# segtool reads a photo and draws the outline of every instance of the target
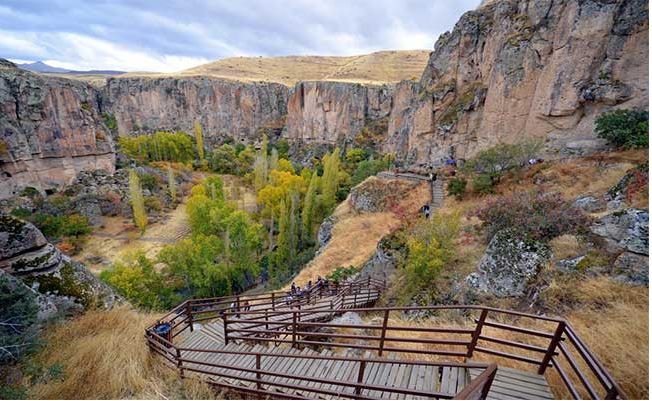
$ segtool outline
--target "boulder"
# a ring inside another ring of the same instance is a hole
[[[584,196],[577,198],[572,205],[588,213],[594,213],[603,210],[605,207],[605,202],[594,197],[595,196]]]
[[[614,262],[614,269],[615,279],[628,284],[642,286],[649,286],[649,258],[646,256],[626,251],[619,255]]]
[[[596,235],[604,239],[609,252],[614,253],[625,250],[642,255],[649,255],[648,243],[649,229],[649,214],[647,209],[641,209],[631,208],[620,211],[616,211],[601,218],[591,226],[591,231]]]
[[[535,278],[544,264],[549,260],[552,255],[548,246],[537,241],[521,239],[514,231],[508,229],[499,232],[494,235],[481,260],[477,271],[466,277],[466,282],[471,289],[479,292],[490,293],[498,297],[510,297],[523,295],[529,282]]]
[[[336,221],[335,217],[331,215],[324,220],[320,225],[318,232],[318,243],[320,251],[329,242],[332,237],[332,230],[334,225]]]

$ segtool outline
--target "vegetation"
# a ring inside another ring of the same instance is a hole
[[[647,148],[649,140],[649,119],[647,111],[618,109],[604,113],[596,119],[595,131],[599,137],[605,139],[611,144],[620,148],[626,149],[639,148]]]
[[[168,183],[168,192],[174,204],[177,200],[177,185],[174,172],[172,168],[168,165],[167,169]]]
[[[203,134],[203,130],[202,126],[200,122],[195,122],[194,127],[194,133],[197,155],[200,162],[204,160],[205,156],[204,139]]]
[[[194,147],[192,138],[183,132],[174,133],[158,131],[151,135],[140,135],[133,137],[122,136],[118,140],[121,150],[125,155],[145,163],[155,161],[167,161],[187,163],[192,161],[195,157]]]
[[[252,146],[245,147],[239,150],[229,144],[224,144],[213,150],[209,157],[209,164],[212,171],[221,174],[229,174],[243,176],[251,171],[255,156],[255,152]]]
[[[565,234],[585,234],[590,223],[590,218],[580,209],[576,207],[570,202],[563,199],[559,193],[549,193],[545,194],[525,192],[500,197],[490,201],[475,214],[482,220],[489,240],[500,230],[517,227],[523,238],[547,242],[558,236]]]
[[[358,273],[359,272],[359,268],[352,266],[345,267],[343,266],[338,267],[325,277],[330,281],[336,284],[344,281],[350,277]]]
[[[141,187],[139,174],[133,169],[129,173],[129,189],[130,201],[132,208],[134,222],[142,234],[144,233],[147,225],[148,219]]]
[[[403,297],[410,297],[425,291],[430,291],[436,288],[436,283],[441,270],[453,258],[455,251],[454,241],[457,237],[460,229],[460,217],[458,213],[449,214],[435,213],[431,219],[423,219],[408,230],[405,240],[407,247],[407,256],[403,264]]]
[[[467,181],[463,178],[453,178],[448,181],[447,188],[448,194],[451,196],[455,196],[458,200],[462,199],[466,191]]]
[[[36,321],[38,309],[36,301],[36,297],[27,287],[20,285],[12,285],[5,276],[0,275],[0,363],[4,364],[17,361],[21,356],[34,347],[35,343],[35,329],[33,325]]]

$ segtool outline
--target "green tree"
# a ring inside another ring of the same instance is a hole
[[[454,196],[459,200],[462,199],[466,191],[467,181],[463,178],[452,178],[447,185],[447,190],[449,195]]]
[[[338,176],[340,164],[339,148],[335,148],[331,154],[326,154],[323,159],[324,172],[321,181],[321,185],[322,199],[327,210],[331,210],[335,205],[337,197],[337,192],[339,184]]]
[[[173,169],[169,164],[167,168],[168,184],[168,191],[171,198],[174,203],[177,201],[177,185]]]
[[[268,144],[267,137],[264,135],[261,147],[256,156],[254,163],[253,174],[254,172],[254,187],[257,193],[261,189],[267,184],[269,168],[268,170],[268,161],[267,152]]]
[[[192,140],[190,136],[183,132],[172,133],[159,131],[151,135],[141,135],[133,137],[123,136],[119,137],[118,141],[122,152],[130,157],[144,162],[159,161],[191,162],[194,158],[194,148]]]
[[[240,164],[235,148],[228,144],[223,144],[211,153],[209,163],[212,170],[220,174],[239,174]]]
[[[649,119],[647,111],[618,109],[604,113],[596,119],[595,131],[599,137],[605,139],[611,144],[625,149],[636,148],[647,148],[649,141]]]
[[[205,154],[203,131],[202,124],[198,120],[194,125],[194,131],[196,148],[199,161],[204,160]]]
[[[12,283],[9,278],[0,272],[0,363],[4,364],[16,361],[36,344],[36,338],[37,332],[34,324],[36,321],[38,310],[38,305],[36,301],[36,295],[19,281]]]
[[[140,183],[140,178],[137,172],[133,168],[129,173],[129,190],[130,198],[133,214],[134,223],[139,229],[142,235],[145,231],[148,221],[144,200]]]
[[[315,206],[317,191],[317,187],[319,183],[319,178],[315,170],[312,175],[306,194],[305,194],[301,217],[303,228],[303,236],[304,240],[311,240],[313,236],[313,226],[315,210]]]
[[[118,292],[134,304],[142,308],[155,309],[163,309],[171,307],[178,300],[174,295],[174,290],[154,268],[153,262],[147,257],[143,251],[138,251],[127,255],[115,263],[111,269],[100,272],[100,278],[119,291]]]

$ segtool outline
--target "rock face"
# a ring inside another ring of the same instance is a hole
[[[620,249],[644,255],[649,255],[649,214],[648,210],[632,208],[612,213],[600,219],[591,227],[591,231],[595,234],[605,239],[609,249],[614,250]]]
[[[490,293],[498,297],[510,297],[523,295],[528,283],[534,279],[544,264],[551,256],[550,250],[546,245],[533,241],[527,242],[519,238],[507,229],[496,233],[486,250],[484,255],[480,262],[477,273],[473,273],[467,277],[466,281],[471,288],[480,292]]]
[[[121,300],[112,289],[96,278],[82,265],[71,260],[56,249],[52,244],[48,243],[40,231],[30,223],[25,222],[4,214],[0,214],[0,269],[4,275],[11,276],[20,280],[42,296],[40,303],[48,310],[48,314],[54,313],[52,309],[62,313],[69,313],[78,311],[91,306],[110,307]]]
[[[530,137],[546,140],[547,151],[575,155],[600,150],[605,146],[593,133],[595,117],[609,108],[648,108],[648,2],[643,0],[492,0],[463,15],[452,30],[438,38],[420,81],[406,81],[393,85],[375,86],[341,82],[302,82],[291,88],[275,83],[249,83],[202,77],[118,77],[109,79],[105,87],[97,90],[82,82],[42,76],[17,70],[9,61],[0,65],[0,174],[0,198],[10,196],[18,186],[30,185],[42,189],[70,181],[79,171],[100,168],[112,172],[114,158],[112,141],[99,116],[115,116],[114,134],[148,133],[157,130],[182,130],[190,133],[195,122],[202,123],[209,148],[230,138],[243,143],[258,143],[266,133],[272,141],[282,137],[290,141],[293,159],[305,163],[334,145],[371,147],[397,156],[397,161],[408,167],[439,166],[448,155],[462,160],[498,142],[517,142]]]
[[[648,37],[648,3],[642,0],[599,1],[503,0],[488,2],[484,6],[463,15],[452,31],[442,35],[437,42],[419,85],[401,85],[394,97],[393,119],[385,149],[397,151],[399,158],[409,158],[417,163],[437,163],[441,157],[453,152],[458,158],[468,158],[478,151],[500,141],[515,142],[525,137],[550,139],[549,147],[555,150],[563,148],[565,143],[593,138],[593,123],[599,113],[612,106],[647,108],[648,96]]]
[[[89,85],[80,81],[41,76],[18,69],[11,63],[0,60],[0,199],[15,195],[18,189],[25,186],[32,186],[42,191],[68,183],[81,171],[103,169],[110,172],[114,170],[115,158],[113,140],[102,122],[95,90]]]
[[[245,83],[198,77],[192,78],[110,78],[103,92],[103,102],[102,107],[113,114],[117,121],[118,132],[126,134],[133,133],[148,133],[154,130],[181,131],[191,133],[196,122],[202,123],[206,145],[221,144],[225,139],[230,138],[243,143],[253,143],[261,140],[264,133],[273,138],[280,135],[280,131],[285,125],[287,110],[289,89],[281,84],[269,83]]]

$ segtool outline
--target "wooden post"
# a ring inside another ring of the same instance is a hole
[[[358,384],[355,389],[355,393],[356,395],[360,395],[362,390],[361,385],[363,381],[365,368],[366,364],[366,361],[362,360],[361,362],[360,360],[360,365],[359,369],[357,382]]]
[[[379,356],[382,356],[384,345],[386,334],[387,325],[390,311],[387,309],[384,314],[383,322],[380,339],[379,346]]]
[[[236,309],[239,314],[240,311],[240,298],[238,295],[236,298]]]
[[[488,309],[483,309],[478,320],[474,333],[473,333],[471,341],[468,346],[467,351],[467,358],[471,358],[472,356],[482,331],[482,329],[488,313]]]
[[[612,385],[607,392],[606,396],[605,397],[606,400],[614,400],[618,398],[618,392],[615,386],[613,385]]]
[[[269,321],[268,312],[266,309],[264,313],[265,315],[265,325],[266,331],[269,331],[269,327],[268,323]]]
[[[194,329],[193,328],[193,324],[192,307],[190,302],[189,300],[186,304],[186,313],[188,316],[188,321],[191,333]]]
[[[261,366],[261,354],[257,352],[256,357],[256,385],[258,390],[262,390],[261,377],[261,372],[260,374]]]
[[[180,372],[180,373],[181,378],[184,378],[184,370],[182,365],[180,349],[176,348],[177,366]]]
[[[334,304],[332,298],[330,301],[330,308],[331,320],[334,316]]]
[[[275,294],[273,291],[271,295],[272,301],[272,311],[275,311]]]
[[[225,345],[228,345],[228,327],[227,319],[228,315],[226,312],[223,317],[224,333],[224,337]]]
[[[541,375],[545,373],[547,367],[554,355],[556,349],[558,345],[561,340],[563,333],[565,329],[565,324],[562,320],[558,325],[558,326],[550,343],[546,353],[543,358],[541,365],[539,367],[538,373]]]
[[[295,348],[296,348],[296,343],[297,315],[297,311],[293,312],[292,334],[292,347]]]

